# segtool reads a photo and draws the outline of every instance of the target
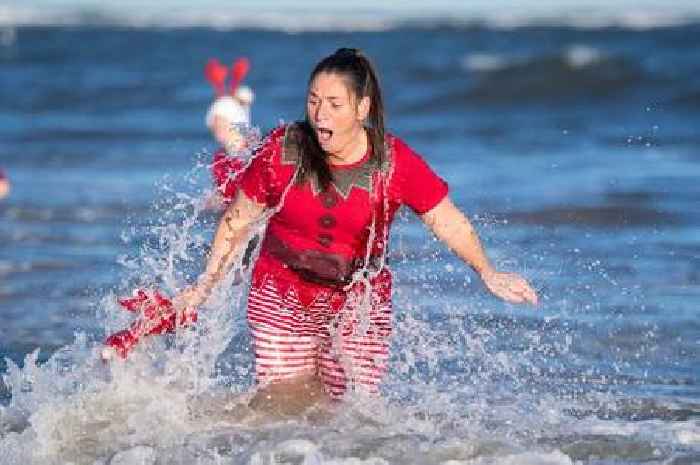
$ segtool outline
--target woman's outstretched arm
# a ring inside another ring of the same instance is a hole
[[[475,270],[479,275],[488,289],[495,295],[509,302],[516,303],[528,302],[535,305],[538,300],[537,294],[525,279],[514,273],[504,273],[496,271],[491,264],[486,255],[476,232],[470,222],[447,196],[433,208],[421,216],[422,220],[440,240],[444,242],[456,255]]]
[[[231,268],[239,256],[245,249],[246,241],[255,222],[262,218],[265,207],[248,198],[241,189],[234,201],[225,211],[219,222],[208,258],[205,270],[195,284],[176,297],[174,303],[177,308],[194,308],[206,301],[212,290]]]

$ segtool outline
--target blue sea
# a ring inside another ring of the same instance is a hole
[[[83,22],[59,26],[4,26],[0,32],[0,166],[12,181],[12,193],[0,204],[0,465],[236,464],[559,465],[700,465],[700,22],[642,28],[622,25],[527,24],[504,27],[486,23],[410,22],[390,27],[282,30],[267,26],[246,28],[114,26],[88,16]],[[537,308],[505,304],[489,294],[474,273],[433,238],[409,210],[394,223],[390,258],[395,275],[395,323],[390,370],[379,400],[352,396],[328,415],[265,419],[246,410],[245,400],[254,386],[250,338],[245,322],[246,281],[225,286],[200,313],[197,329],[150,339],[128,361],[104,364],[98,356],[104,336],[132,321],[115,300],[140,285],[154,284],[171,293],[196,279],[219,215],[202,207],[211,187],[208,165],[215,146],[203,123],[212,92],[203,78],[203,65],[212,56],[228,63],[245,54],[253,64],[246,82],[256,91],[252,120],[262,134],[282,122],[302,118],[308,73],[318,60],[341,46],[359,47],[375,60],[383,86],[390,130],[411,144],[449,184],[452,198],[474,223],[492,261],[504,270],[522,273],[541,294]]]

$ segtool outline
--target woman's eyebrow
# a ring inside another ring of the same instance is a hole
[[[342,96],[338,96],[333,95],[324,97],[322,97],[328,100],[341,100],[342,98]],[[309,90],[309,96],[318,98],[322,98],[312,90]]]

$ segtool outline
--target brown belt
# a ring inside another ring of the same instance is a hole
[[[333,287],[343,286],[351,282],[354,273],[363,267],[364,262],[362,258],[349,259],[343,256],[314,250],[297,251],[290,248],[281,240],[268,232],[265,239],[265,248],[271,255],[280,260],[297,273],[306,281]],[[370,260],[369,268],[378,269],[381,262],[380,257],[372,256]]]

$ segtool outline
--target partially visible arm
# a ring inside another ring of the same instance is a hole
[[[245,147],[246,143],[245,137],[240,132],[235,123],[236,120],[232,121],[219,115],[215,115],[211,129],[211,130],[218,143],[225,147],[228,152],[239,152]]]
[[[194,285],[187,289],[175,299],[175,305],[180,308],[193,308],[206,301],[212,290],[230,269],[239,255],[245,248],[245,240],[249,235],[250,229],[256,221],[262,218],[265,207],[248,198],[241,190],[235,200],[224,213],[218,225],[207,262],[205,270]]]
[[[517,274],[496,272],[486,255],[476,232],[469,221],[447,196],[445,198],[429,211],[421,215],[421,219],[441,241],[445,243],[456,255],[475,270],[479,275],[489,290],[497,296],[510,302],[517,303],[527,302],[537,304],[537,295],[527,282]]]
[[[440,240],[444,242],[456,255],[469,265],[480,275],[495,272],[486,255],[476,232],[469,221],[447,196],[433,208],[421,216],[422,220]]]

